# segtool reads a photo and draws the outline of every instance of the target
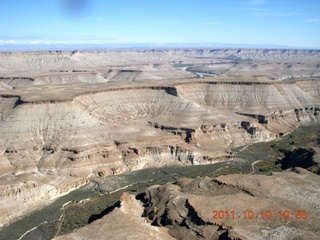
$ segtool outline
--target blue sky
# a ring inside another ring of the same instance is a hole
[[[168,0],[35,0],[2,0],[0,6],[0,45],[39,44],[131,44],[142,43],[210,43],[255,44],[273,44],[305,48],[315,48],[320,49],[320,0]]]

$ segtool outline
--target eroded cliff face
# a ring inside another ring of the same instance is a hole
[[[94,223],[90,228],[81,228],[70,234],[63,235],[53,239],[59,240],[76,239],[82,238],[80,239],[120,239],[118,240],[126,239],[130,239],[130,235],[131,236],[136,239],[143,239],[147,240],[152,239],[162,239],[171,240],[175,239],[168,232],[167,228],[152,226],[146,222],[144,218],[140,218],[143,213],[144,209],[140,201],[136,200],[134,195],[129,195],[128,193],[124,193],[120,199],[120,207],[115,209],[111,213],[96,221]]]
[[[40,199],[42,193],[46,197],[52,198],[86,182],[89,177],[110,175],[150,167],[156,167],[168,165],[207,164],[232,158],[231,147],[262,141],[269,141],[301,124],[311,123],[319,121],[319,97],[310,95],[296,84],[261,84],[256,85],[199,83],[179,85],[175,87],[177,94],[173,95],[167,92],[165,87],[117,90],[80,95],[71,101],[61,102],[45,102],[35,103],[19,101],[16,97],[2,98],[1,145],[1,179],[3,183],[1,198],[5,204],[17,198],[28,202]],[[14,218],[15,213],[20,216],[19,210],[14,213],[7,212],[8,218]],[[28,180],[24,183],[22,179],[30,179],[35,178],[34,184]],[[52,182],[58,176],[61,180]]]
[[[263,240],[276,239],[282,240],[291,239],[319,239],[319,215],[320,201],[317,195],[319,191],[319,176],[301,168],[296,168],[294,172],[279,172],[266,175],[235,174],[216,178],[203,177],[194,179],[186,178],[181,178],[174,182],[167,183],[163,185],[153,185],[136,197],[125,192],[120,199],[120,208],[116,207],[100,219],[70,233],[57,237],[56,239],[115,239],[131,238],[162,239],[241,239],[252,240],[259,239]]]
[[[147,217],[154,226],[167,227],[171,235],[177,239],[219,239],[223,237],[229,239],[319,239],[319,229],[317,223],[319,219],[319,211],[320,203],[317,197],[319,180],[319,176],[300,168],[295,173],[291,172],[277,173],[268,176],[256,175],[232,175],[216,178],[180,179],[174,183],[168,183],[162,186],[156,185],[149,188],[146,192],[144,205],[145,209],[143,217]],[[286,211],[285,218],[282,213]]]
[[[272,140],[302,124],[319,122],[320,92],[319,80],[315,79],[284,81],[231,81],[227,80],[211,78],[206,80],[190,78],[196,76],[175,61],[181,59],[199,63],[198,56],[218,56],[216,52],[177,51],[167,56],[168,52],[158,52],[158,60],[153,64],[146,64],[150,52],[144,53],[138,52],[134,58],[133,53],[119,52],[119,65],[126,57],[134,63],[140,62],[142,65],[125,65],[122,70],[108,59],[118,53],[93,53],[36,53],[31,56],[32,60],[25,59],[26,55],[20,53],[3,55],[0,67],[0,72],[3,76],[0,92],[0,177],[1,224],[6,224],[18,217],[85,183],[92,176],[103,176],[150,167],[173,165],[208,164],[233,158],[231,148],[256,142]],[[304,59],[313,62],[307,69],[317,60],[318,52],[312,52]],[[238,68],[234,73],[228,72],[236,79]],[[13,74],[24,75],[27,77],[12,77]],[[170,65],[166,61],[170,58],[175,59]],[[20,73],[14,72],[21,65]],[[105,70],[109,63],[112,69]],[[205,58],[201,64],[208,64]],[[301,51],[300,56],[307,53]]]

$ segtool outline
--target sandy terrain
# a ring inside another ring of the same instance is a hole
[[[149,167],[213,163],[232,158],[231,148],[255,142],[272,140],[300,125],[318,122],[320,117],[320,51],[285,50],[219,50],[112,51],[100,52],[46,52],[0,53],[0,216],[0,226],[8,224],[21,216],[86,183],[89,177],[110,175]],[[218,76],[206,76],[202,79],[196,76],[199,72]]]
[[[169,227],[171,234],[179,239],[218,239],[219,234],[230,238],[251,239],[319,239],[319,209],[320,205],[319,198],[319,176],[301,169],[299,174],[290,172],[282,173],[274,173],[270,176],[252,175],[236,175],[222,176],[216,179],[205,178],[199,179],[180,179],[177,183],[160,186],[154,186],[147,191],[147,204],[146,214],[150,221],[159,223],[155,225]],[[309,214],[302,217],[300,213],[302,209]],[[291,214],[284,218],[283,211],[287,211]]]
[[[176,239],[169,235],[168,230],[164,228],[152,226],[147,223],[145,219],[140,217],[143,213],[144,209],[141,203],[135,199],[135,196],[124,193],[120,199],[121,207],[116,209],[111,213],[102,219],[95,221],[94,227],[87,228],[83,228],[71,234],[58,237],[54,238],[58,240],[67,239],[105,239],[120,239],[118,240],[127,239],[143,239],[147,240],[152,239],[164,239],[171,240]]]
[[[320,207],[319,192],[319,175],[311,173],[301,168],[297,168],[297,173],[289,172],[274,173],[270,175],[240,175],[236,174],[214,178],[207,177],[194,179],[182,178],[175,182],[162,185],[155,185],[148,188],[145,194],[143,208],[141,202],[125,192],[120,200],[121,204],[120,208],[116,208],[110,213],[88,225],[73,232],[56,238],[60,240],[65,239],[141,239],[188,239],[229,239],[264,240],[275,239],[279,240],[296,239],[319,239],[320,235],[318,223],[320,219],[319,211]]]

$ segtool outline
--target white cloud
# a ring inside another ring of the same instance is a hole
[[[214,21],[212,22],[205,22],[202,24],[211,25],[217,25],[222,24],[222,22]]]
[[[84,18],[79,19],[83,21],[87,21],[91,20],[91,17],[86,17]]]
[[[248,3],[254,5],[262,4],[268,1],[269,0],[252,0]]]
[[[320,22],[320,19],[307,19],[305,20],[303,21],[305,22]]]
[[[77,42],[65,41],[59,41],[51,40],[53,41],[47,40],[49,41],[41,40],[0,40],[0,45],[35,45],[42,44],[46,45],[53,44],[65,44],[80,43],[84,43],[80,41]]]
[[[159,20],[161,21],[156,21],[153,23],[158,24],[169,24],[180,23],[178,21],[168,20]]]
[[[280,11],[281,10],[276,11],[270,10],[263,8],[245,8],[245,10],[250,12],[252,14],[258,16],[262,16],[281,17],[298,16],[303,14],[297,12],[293,12],[289,10],[284,9]]]
[[[100,44],[115,43],[119,41],[119,40],[120,39],[111,37],[95,36],[85,36],[87,37],[83,37],[64,39],[21,39],[23,40],[17,39],[9,39],[3,40],[5,39],[0,39],[0,45],[46,45],[67,44]]]

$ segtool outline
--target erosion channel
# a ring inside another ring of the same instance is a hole
[[[2,230],[0,234],[0,239],[6,240],[15,239],[51,239],[56,236],[72,232],[73,230],[91,223],[109,213],[115,208],[119,206],[119,200],[123,192],[129,192],[136,195],[137,199],[141,198],[148,187],[157,184],[164,184],[168,182],[174,182],[183,177],[192,178],[197,178],[206,176],[215,177],[222,175],[235,174],[239,173],[244,174],[261,174],[266,175],[272,172],[287,171],[292,169],[281,169],[281,159],[285,159],[285,154],[298,148],[319,146],[320,140],[320,125],[311,125],[307,126],[299,127],[287,135],[273,141],[262,143],[258,143],[241,147],[234,149],[235,159],[214,164],[206,165],[176,167],[168,167],[145,169],[122,174],[97,178],[92,178],[88,184],[61,197],[51,204],[27,216],[20,219]]]

